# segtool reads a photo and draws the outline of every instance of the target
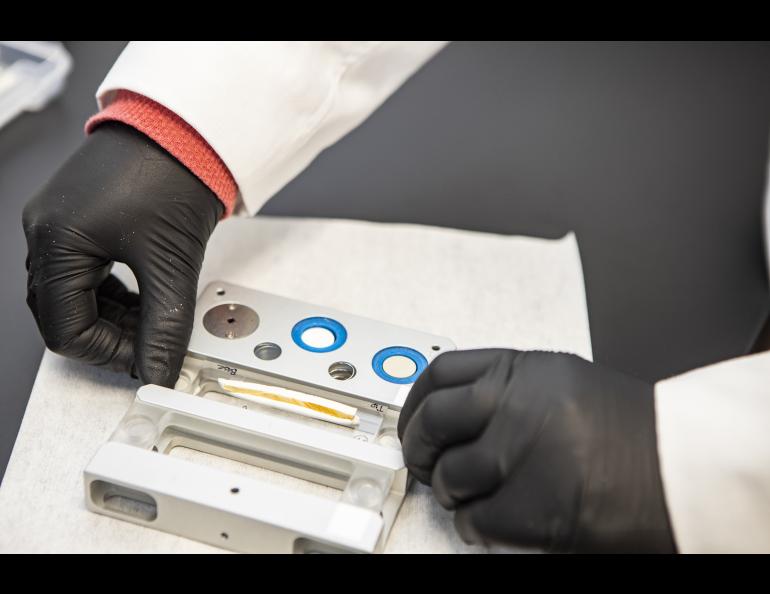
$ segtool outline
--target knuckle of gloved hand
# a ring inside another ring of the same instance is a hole
[[[476,380],[472,385],[470,391],[471,401],[474,410],[482,408],[489,412],[497,405],[495,404],[505,391],[506,383],[485,377]]]
[[[482,509],[478,506],[474,506],[469,509],[460,508],[456,511],[454,521],[455,528],[462,540],[469,545],[476,545],[484,543],[482,527],[484,514]]]
[[[488,432],[483,437],[479,447],[474,450],[475,454],[473,464],[478,468],[477,472],[486,477],[487,482],[491,484],[496,484],[503,480],[505,473],[505,466],[506,452],[504,448],[499,447],[497,439]]]
[[[499,466],[496,454],[485,449],[475,448],[467,456],[456,456],[446,455],[440,458],[433,472],[432,481],[436,497],[440,504],[447,509],[454,509],[462,500],[481,495],[500,482]],[[474,477],[473,481],[468,480],[469,475]]]
[[[442,402],[432,394],[427,397],[422,405],[423,430],[425,431],[427,439],[432,442],[441,441],[446,427],[446,417],[449,412],[445,403]]]
[[[22,212],[22,224],[26,232],[28,228],[33,228],[39,221],[39,210],[36,205],[34,199],[25,205]]]
[[[432,360],[425,371],[420,376],[419,380],[421,385],[426,386],[431,386],[435,385],[437,377],[440,377],[442,368],[444,369],[451,364],[450,357],[449,358],[450,352],[442,352]]]
[[[431,475],[431,484],[434,496],[439,505],[445,509],[450,511],[456,508],[457,503],[455,497],[456,497],[451,483],[447,479],[447,471],[443,465],[439,464],[434,469]]]
[[[550,386],[555,389],[555,394],[568,394],[573,390],[577,389],[585,375],[586,367],[590,364],[578,356],[570,353],[534,351],[525,354],[517,368],[516,372],[521,380],[529,383]]]
[[[30,215],[29,217],[25,216],[23,222],[23,228],[25,236],[31,248],[33,248],[53,232],[53,226],[43,217],[35,215]]]
[[[52,210],[48,204],[56,204],[57,193],[50,187],[47,186],[42,189],[25,204],[22,213],[22,221],[25,231],[29,228],[33,229],[36,227],[44,226],[52,222]]]
[[[42,335],[45,345],[49,350],[57,354],[72,357],[76,354],[75,346],[77,335],[70,333],[66,333],[54,328],[43,326]]]
[[[474,382],[470,389],[470,398],[468,402],[465,414],[474,416],[474,418],[491,419],[498,410],[505,405],[506,400],[509,395],[508,390],[511,381],[510,370],[506,376],[500,375],[495,377],[487,375],[481,377]],[[501,360],[500,363],[507,366],[508,362],[505,360]]]
[[[553,437],[555,428],[557,433],[565,436],[586,423],[585,395],[591,393],[591,368],[592,364],[576,355],[565,353],[533,352],[527,353],[527,357],[516,373],[521,373],[517,379],[517,393],[525,397],[510,402],[509,406],[517,412],[511,414],[511,418],[519,418],[523,415],[529,415],[530,422],[548,420],[543,430]]]

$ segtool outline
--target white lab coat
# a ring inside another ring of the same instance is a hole
[[[240,188],[241,210],[254,215],[267,200],[304,169],[324,149],[356,127],[441,48],[446,42],[131,42],[97,91],[100,106],[108,105],[117,89],[131,90],[159,102],[183,118],[201,134],[228,166]],[[666,499],[678,548],[683,552],[770,552],[770,352],[715,365],[658,383],[655,393],[659,452]]]

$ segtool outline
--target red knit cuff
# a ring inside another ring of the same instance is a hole
[[[225,207],[225,218],[233,212],[237,196],[238,187],[231,173],[220,157],[194,128],[173,112],[153,100],[127,90],[119,90],[114,100],[106,107],[87,121],[85,130],[88,135],[102,123],[109,121],[118,121],[133,127],[148,136],[176,158],[213,191]]]

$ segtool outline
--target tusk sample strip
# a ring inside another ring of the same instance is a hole
[[[277,409],[328,422],[350,427],[355,427],[360,423],[356,408],[339,403],[329,399],[303,393],[289,389],[257,383],[223,379],[219,377],[218,382],[223,391],[236,398]]]

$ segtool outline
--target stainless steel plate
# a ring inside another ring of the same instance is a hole
[[[191,356],[220,364],[229,375],[238,377],[241,370],[275,379],[277,384],[328,397],[339,395],[369,402],[374,409],[381,405],[399,411],[411,387],[411,383],[392,383],[379,376],[372,367],[374,356],[383,349],[397,347],[412,349],[422,354],[428,363],[441,353],[456,348],[450,339],[263,292],[221,282],[215,282],[205,288],[198,301],[193,332],[188,350]],[[327,351],[311,351],[296,342],[293,330],[300,321],[316,317],[331,320],[345,328],[346,338],[339,346]],[[394,357],[385,364],[394,377],[405,378],[414,372],[414,363]]]

